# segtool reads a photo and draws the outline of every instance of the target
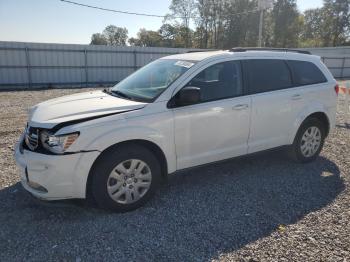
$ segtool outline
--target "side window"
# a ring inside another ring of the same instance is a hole
[[[256,59],[252,60],[246,60],[247,67],[247,71],[249,75],[249,93],[252,94],[284,89],[292,86],[292,83],[290,71],[285,61],[284,60],[270,59]]]
[[[322,83],[327,82],[326,78],[319,68],[314,64],[310,62],[304,61],[299,61],[289,60],[288,63],[292,71],[295,84],[299,86],[302,85],[308,85]]]
[[[230,61],[213,65],[205,69],[193,78],[186,86],[192,86],[200,88],[201,96],[201,102],[205,102],[210,101],[238,96],[242,94],[242,86],[241,67],[239,61]]]

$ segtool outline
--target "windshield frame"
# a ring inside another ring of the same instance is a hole
[[[123,96],[118,96],[117,94],[113,94],[113,95],[127,100],[145,103],[152,103],[158,99],[171,85],[185,74],[192,68],[196,65],[198,61],[193,60],[181,59],[160,58],[159,58],[145,65],[134,72],[116,84],[110,88],[110,92],[112,95],[113,91],[116,91],[122,92],[125,90],[121,90],[117,89],[117,86],[125,80],[137,72],[144,67],[150,64],[160,60],[165,60],[175,62],[173,63],[182,62],[191,63],[192,65],[188,67],[185,71],[174,79],[168,84],[166,86],[161,92],[154,97],[150,99],[143,99],[139,96],[132,96],[128,93],[125,94],[130,97],[132,98],[130,99]]]

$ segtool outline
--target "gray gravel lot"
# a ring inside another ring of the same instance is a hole
[[[20,184],[12,154],[14,145],[25,125],[27,108],[43,100],[83,90],[62,90],[0,92],[0,261],[48,261],[52,260],[67,261],[200,261],[212,260],[231,261],[350,261],[350,193],[349,189],[350,153],[350,119],[345,120],[344,102],[340,101],[337,119],[337,128],[328,138],[321,156],[314,163],[303,165],[290,162],[281,151],[250,156],[187,171],[171,177],[149,204],[131,213],[117,214],[106,212],[87,205],[84,201],[73,200],[47,203],[36,200],[23,190]]]

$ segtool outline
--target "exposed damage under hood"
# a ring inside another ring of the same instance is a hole
[[[43,102],[31,108],[29,112],[29,125],[33,127],[49,129],[58,129],[58,128],[68,124],[72,124],[97,118],[126,112],[136,110],[144,107],[147,103],[138,102],[112,96],[102,91],[93,91],[91,92],[85,92],[61,97]]]

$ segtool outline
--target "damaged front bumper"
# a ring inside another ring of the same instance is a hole
[[[100,152],[96,151],[73,153],[65,155],[51,155],[39,153],[23,149],[22,145],[24,136],[22,135],[19,143],[17,143],[15,150],[15,160],[20,171],[21,183],[25,189],[38,198],[46,200],[53,200],[75,198],[86,198],[86,188],[89,171]]]

